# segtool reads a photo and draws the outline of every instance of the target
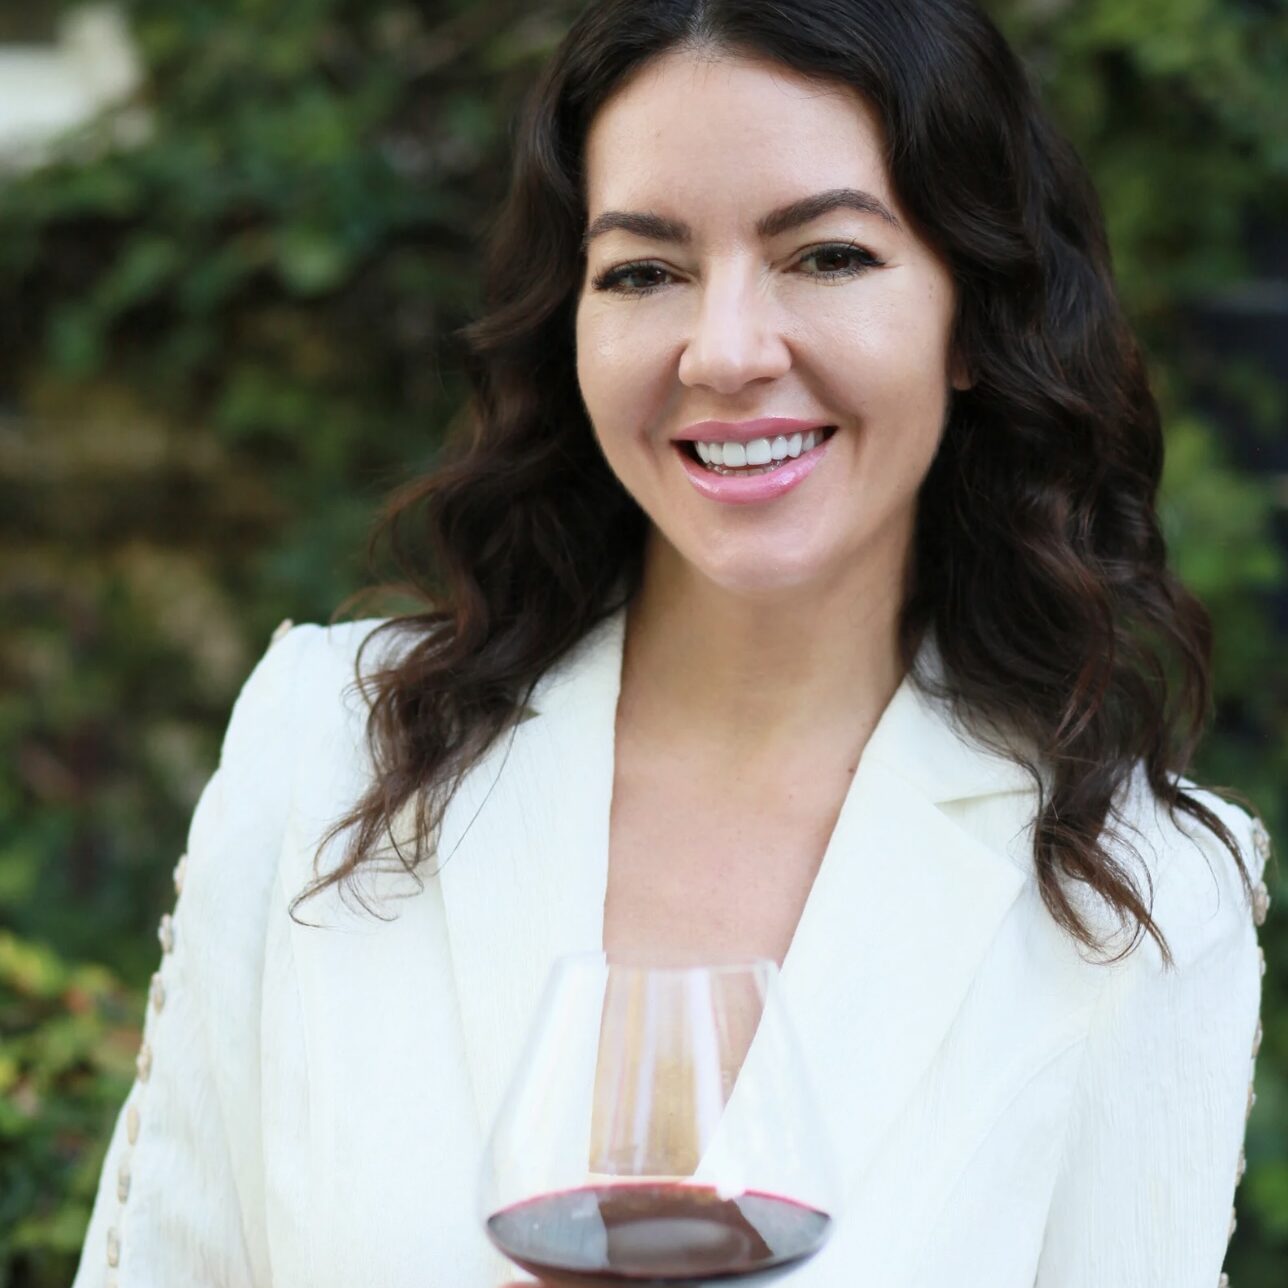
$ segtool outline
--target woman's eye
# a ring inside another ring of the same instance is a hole
[[[808,272],[802,275],[830,281],[852,278],[870,268],[881,266],[882,261],[863,248],[852,244],[834,244],[812,249],[800,257],[799,263],[815,262],[820,271]],[[643,262],[627,264],[604,272],[593,278],[593,289],[632,296],[643,296],[662,288],[663,282],[654,280],[642,285],[631,286],[627,284],[631,278],[647,277],[649,274],[667,276],[669,271],[657,264]]]
[[[646,264],[628,264],[601,274],[594,279],[593,284],[596,290],[606,290],[615,291],[621,294],[638,295],[648,294],[657,289],[662,284],[655,282],[636,288],[631,288],[621,285],[629,278],[651,273],[664,275],[666,271],[658,265]]]
[[[837,268],[810,275],[837,278],[854,276],[868,268],[880,266],[881,262],[863,247],[847,244],[839,244],[817,248],[806,253],[801,262],[813,260],[821,265],[830,263],[834,265],[837,260],[850,261],[850,267]]]

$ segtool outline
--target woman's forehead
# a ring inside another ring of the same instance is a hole
[[[628,140],[637,148],[652,149],[682,145],[698,150],[718,135],[721,146],[738,140],[750,151],[775,149],[794,141],[799,147],[814,141],[797,133],[802,129],[824,132],[818,143],[880,148],[881,130],[879,119],[864,97],[848,85],[810,77],[777,63],[730,56],[716,63],[684,53],[670,53],[648,62],[598,108],[587,132],[591,145]]]
[[[895,205],[886,172],[880,126],[873,111],[855,90],[802,76],[777,64],[730,58],[717,62],[674,53],[647,66],[604,104],[591,123],[586,145],[586,194],[592,217],[609,208],[632,209],[665,203],[676,206],[745,209],[750,220],[761,216],[779,201],[831,190],[850,189],[871,193],[876,205],[893,212]]]

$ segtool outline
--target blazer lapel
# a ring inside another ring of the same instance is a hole
[[[860,1184],[884,1137],[943,1040],[970,987],[978,965],[1025,882],[1025,874],[1004,855],[973,839],[939,807],[949,799],[1003,790],[1027,790],[1028,781],[1014,762],[1002,762],[956,736],[939,707],[924,700],[907,680],[888,707],[863,754],[782,971],[782,987],[803,1044],[830,1140],[847,1143],[841,1178],[850,1186]]]
[[[905,680],[884,712],[856,770],[781,972],[781,985],[831,1140],[844,1143],[843,1177],[847,1190],[860,1183],[883,1138],[946,1034],[984,954],[1025,881],[1021,868],[963,831],[939,806],[952,799],[1029,789],[1023,770],[955,731],[945,711]],[[551,964],[561,953],[601,949],[618,697],[625,615],[622,609],[591,632],[539,687],[530,717],[467,775],[445,815],[438,865],[480,1134],[485,1136],[501,1104]],[[716,1137],[737,1130],[737,1085]],[[918,664],[936,668],[934,649],[925,650]],[[744,1068],[758,1057],[754,1040]],[[718,1158],[718,1140],[704,1159]]]

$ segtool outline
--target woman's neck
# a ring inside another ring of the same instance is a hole
[[[761,769],[769,779],[787,763],[814,755],[819,747],[842,749],[855,760],[903,677],[897,633],[904,581],[899,567],[865,578],[852,574],[834,585],[806,587],[774,598],[739,595],[707,580],[663,540],[650,542],[642,586],[627,608],[619,721],[627,723],[634,737],[701,749],[757,778]]]

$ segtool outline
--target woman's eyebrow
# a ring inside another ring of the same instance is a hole
[[[879,216],[896,230],[902,226],[893,213],[879,198],[865,191],[851,188],[838,188],[821,192],[789,203],[768,212],[757,221],[756,230],[760,239],[769,239],[837,209],[850,209]],[[613,229],[627,231],[648,239],[687,245],[692,241],[692,229],[686,223],[650,212],[609,210],[601,214],[592,222],[582,238],[582,251],[586,250],[593,239]]]

